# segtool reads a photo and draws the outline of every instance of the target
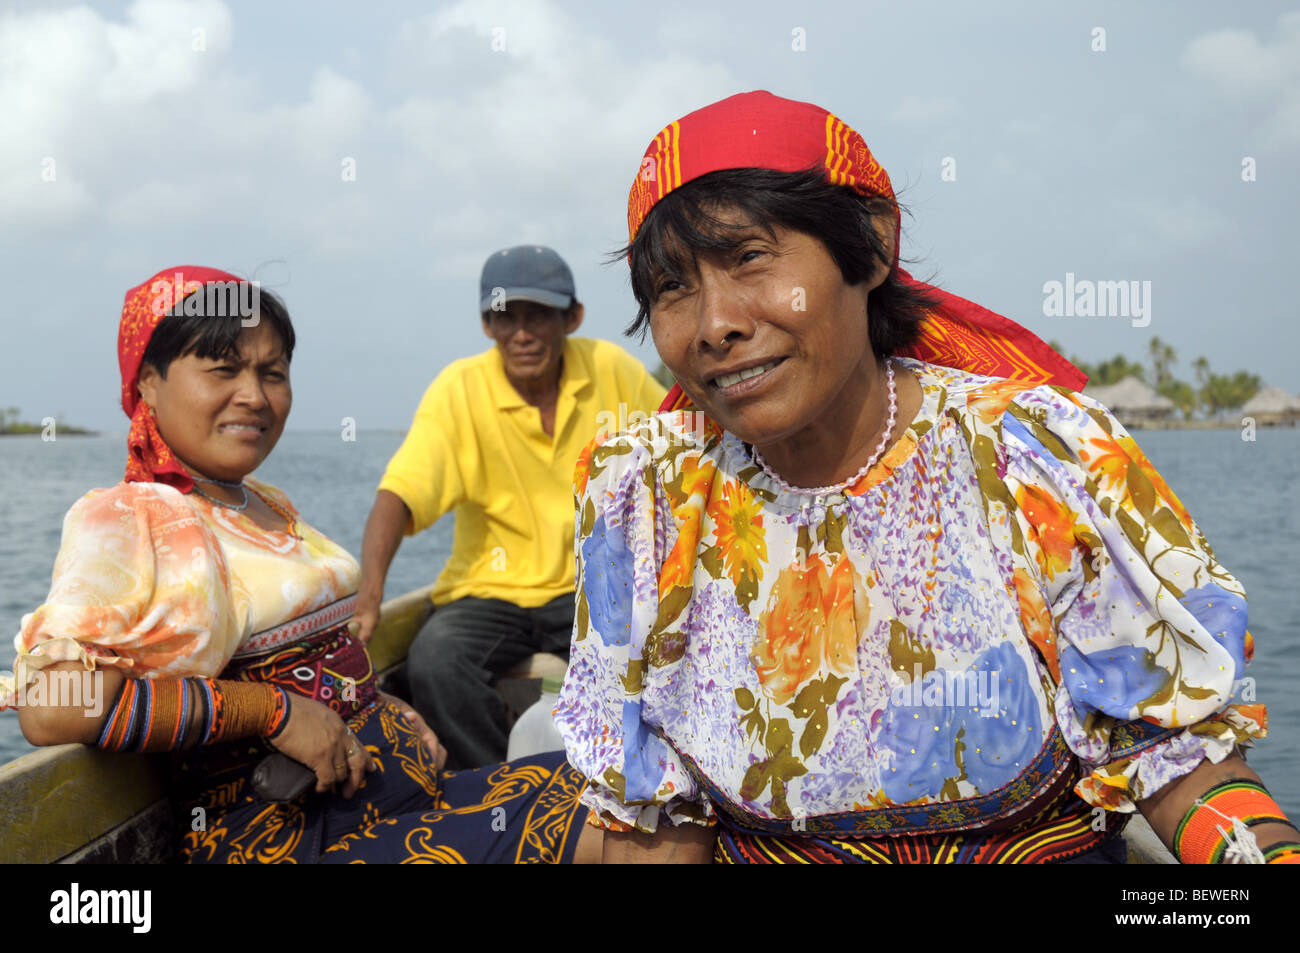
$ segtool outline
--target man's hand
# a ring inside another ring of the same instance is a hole
[[[421,738],[433,757],[438,771],[442,770],[447,759],[447,753],[441,744],[436,735],[419,714],[410,704],[394,696],[384,693],[380,693],[380,697],[397,708],[411,725],[417,736]]]
[[[379,621],[382,596],[382,592],[376,597],[358,593],[356,606],[352,621],[349,626],[349,630],[363,645],[369,642]]]

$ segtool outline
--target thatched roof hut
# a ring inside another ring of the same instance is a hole
[[[1156,392],[1136,377],[1127,377],[1115,384],[1085,387],[1084,393],[1107,407],[1127,427],[1131,427],[1168,420],[1176,408],[1172,401]]]
[[[1242,416],[1252,418],[1259,424],[1263,425],[1287,423],[1294,423],[1300,419],[1300,400],[1278,387],[1269,387],[1261,390],[1241,407]]]

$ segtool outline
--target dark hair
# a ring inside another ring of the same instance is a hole
[[[846,187],[828,184],[819,168],[794,173],[755,168],[711,172],[674,190],[656,204],[641,226],[634,241],[611,255],[611,260],[630,255],[632,289],[640,310],[625,332],[644,336],[654,295],[654,280],[664,275],[683,275],[700,251],[731,251],[741,244],[727,233],[757,226],[770,231],[774,225],[802,232],[819,240],[837,264],[846,283],[852,285],[868,279],[882,265],[888,269],[894,261],[873,227],[874,216],[894,217],[894,203],[884,197],[864,197]],[[921,321],[935,300],[924,292],[904,285],[893,268],[884,282],[870,294],[868,302],[869,337],[873,353],[881,360],[911,345],[919,338]],[[736,209],[749,220],[742,225],[730,225],[716,217],[721,209]],[[692,256],[689,263],[682,259],[683,249]]]
[[[212,360],[236,356],[238,338],[246,328],[244,321],[255,313],[259,322],[267,322],[280,340],[286,361],[291,360],[295,342],[295,334],[287,309],[275,295],[245,282],[211,282],[183,298],[156,326],[141,362],[153,366],[164,379],[173,360],[188,354]],[[256,301],[256,311],[249,306]]]

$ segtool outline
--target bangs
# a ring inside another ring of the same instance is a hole
[[[710,173],[673,190],[655,205],[643,222],[633,242],[611,255],[611,261],[626,256],[630,261],[632,291],[641,309],[625,333],[644,337],[659,282],[668,277],[679,279],[696,271],[699,254],[737,250],[748,234],[757,228],[772,236],[776,226],[802,232],[821,240],[850,285],[869,277],[879,260],[889,264],[872,229],[872,214],[894,214],[894,205],[885,199],[865,199],[847,188],[828,185],[820,168],[794,173],[763,169],[736,169]],[[739,216],[739,221],[724,221],[718,216],[725,211]]]
[[[276,296],[246,282],[212,282],[188,295],[160,321],[147,346],[143,361],[156,368],[165,379],[168,367],[176,358],[191,355],[210,360],[235,359],[239,357],[238,341],[243,331],[267,322],[280,343],[286,362],[291,361],[295,340],[294,330],[287,311]]]
[[[718,196],[706,196],[698,193],[682,195],[680,201],[672,202],[665,199],[662,214],[647,218],[633,246],[631,267],[633,291],[638,300],[654,301],[656,285],[666,277],[680,278],[695,271],[700,253],[735,251],[743,241],[743,235],[758,227],[771,234],[771,227],[741,203]],[[723,209],[740,212],[744,220],[740,222],[722,220],[717,214]]]

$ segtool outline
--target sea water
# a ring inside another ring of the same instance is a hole
[[[1269,737],[1249,754],[1249,760],[1293,818],[1300,818],[1300,574],[1297,570],[1300,545],[1300,429],[1260,428],[1251,442],[1238,429],[1135,432],[1136,439],[1200,525],[1222,564],[1246,586],[1257,656],[1249,672],[1257,681],[1257,701],[1269,707]],[[45,600],[66,509],[90,487],[111,485],[121,478],[124,461],[124,435],[61,437],[50,443],[35,437],[0,437],[0,670],[11,667],[20,618]],[[402,441],[400,432],[362,432],[345,441],[338,433],[288,432],[257,476],[284,489],[307,521],[358,555],[365,522],[386,462]],[[387,595],[391,597],[432,582],[451,551],[451,519],[444,519],[424,534],[404,540],[388,576]],[[33,750],[22,737],[14,712],[0,713],[0,762]]]

